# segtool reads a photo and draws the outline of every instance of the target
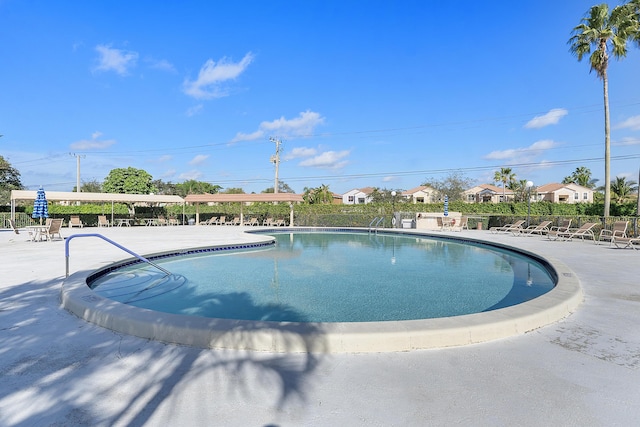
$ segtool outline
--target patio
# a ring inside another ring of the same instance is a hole
[[[0,232],[1,265],[0,296],[0,425],[164,425],[284,426],[367,425],[402,426],[443,425],[635,425],[640,415],[640,288],[640,252],[580,241],[564,242],[471,230],[456,233],[517,246],[566,263],[579,277],[586,298],[575,313],[563,320],[524,335],[469,346],[396,353],[349,354],[281,354],[225,350],[209,350],[164,344],[115,333],[88,323],[59,308],[59,289],[64,276],[64,241],[29,243],[27,233]],[[80,233],[99,232],[140,254],[165,250],[248,240],[241,232],[244,227],[181,227],[119,227],[84,229]],[[74,239],[71,245],[71,272],[91,268],[129,256],[99,239]],[[75,231],[64,229],[63,238]]]

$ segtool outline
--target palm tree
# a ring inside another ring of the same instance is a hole
[[[573,183],[589,188],[594,189],[596,180],[590,178],[592,174],[589,168],[582,166],[577,168],[571,175],[564,178],[562,182],[564,184],[568,184]]]
[[[502,201],[505,202],[506,200],[506,195],[505,191],[507,184],[515,180],[516,175],[511,168],[501,168],[500,171],[496,171],[494,175],[494,182],[501,182],[503,189],[503,197]]]
[[[626,201],[630,194],[634,193],[637,189],[636,182],[631,180],[627,181],[625,177],[616,177],[615,181],[612,181],[610,186],[613,193],[615,194],[617,203],[623,203]]]
[[[614,7],[609,14],[609,6],[605,3],[591,7],[588,13],[582,20],[580,24],[573,29],[572,36],[569,41],[571,53],[575,55],[580,62],[585,55],[590,55],[590,69],[596,72],[597,76],[603,81],[603,88],[605,123],[605,189],[604,216],[609,217],[610,202],[610,126],[607,71],[610,53],[617,59],[627,57],[627,40],[638,40],[639,35],[638,28],[638,15],[637,11],[640,4],[639,0],[633,0],[633,2]]]

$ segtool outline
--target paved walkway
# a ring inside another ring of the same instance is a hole
[[[640,251],[616,249],[587,242],[551,242],[535,237],[516,237],[473,230],[463,234],[515,245],[564,262],[579,275],[585,294],[585,302],[567,319],[524,335],[471,346],[397,353],[313,355],[294,355],[198,349],[158,343],[115,333],[88,323],[59,308],[59,292],[64,270],[64,241],[28,243],[26,233],[0,232],[0,426],[88,425],[93,426],[304,426],[419,426],[432,425],[549,426],[636,426],[640,415]],[[245,239],[237,227],[126,227],[106,229],[63,230],[63,234],[100,232],[141,254],[179,247],[192,247]],[[99,239],[89,238],[70,241],[72,273],[127,256]]]

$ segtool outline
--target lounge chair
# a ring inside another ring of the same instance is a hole
[[[53,219],[47,227],[46,230],[46,237],[48,241],[53,241],[53,240],[56,235],[61,239],[63,239],[60,233],[60,229],[62,228],[63,223],[63,219]]]
[[[527,221],[523,220],[519,220],[511,224],[508,224],[504,226],[500,227],[492,227],[490,228],[490,232],[494,233],[505,232],[511,232],[524,229],[522,228],[523,224]]]
[[[263,226],[269,226],[273,225],[274,219],[271,217],[267,217],[263,222]]]
[[[229,221],[224,224],[229,225],[234,225],[232,226],[240,225],[240,218],[238,217],[234,217],[233,220]]]
[[[83,224],[79,216],[75,215],[77,216],[71,216],[70,219],[69,224],[69,228],[77,227],[82,228],[83,228]]]
[[[562,220],[559,224],[558,226],[553,226],[549,228],[549,232],[547,234],[548,238],[556,237],[558,233],[568,232],[570,230],[570,226],[572,222],[572,218],[568,220]]]
[[[6,220],[8,221],[11,228],[14,232],[15,234],[19,234],[19,231],[15,223],[15,220],[10,219]]]
[[[169,218],[168,223],[168,225],[175,226],[180,225],[180,223],[178,219],[176,218]]]
[[[259,224],[259,222],[257,218],[255,217],[251,217],[249,221],[244,224],[247,226],[258,226]]]
[[[640,249],[640,237],[631,238],[627,237],[612,237],[612,243],[618,248],[622,248],[624,249],[629,248],[636,249]]]
[[[558,232],[553,234],[549,233],[547,235],[550,240],[559,240],[568,241],[578,237],[584,240],[585,237],[590,237],[595,243],[595,235],[592,229],[599,224],[597,223],[585,223],[579,228],[575,229],[570,229],[564,232]]]
[[[604,228],[600,232],[597,244],[598,244],[602,241],[608,240],[612,245],[615,238],[626,238],[627,236],[626,232],[628,225],[628,221],[615,221],[611,230]]]
[[[513,230],[512,235],[529,236],[536,234],[543,235],[549,233],[549,227],[552,223],[552,221],[544,221],[537,225],[531,225],[524,229],[517,230]]]
[[[98,215],[98,227],[108,227],[111,225],[109,221],[105,215]]]
[[[218,223],[218,217],[214,216],[205,221],[201,221],[200,224],[201,225],[214,225]]]
[[[274,226],[285,226],[287,225],[285,220],[283,219],[278,219],[271,224]]]

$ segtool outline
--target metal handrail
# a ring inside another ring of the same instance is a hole
[[[371,232],[372,228],[375,228],[376,232],[380,224],[380,223],[384,221],[384,217],[375,217],[371,222],[369,225],[369,230],[367,231]],[[375,222],[375,226],[374,224]]]
[[[80,237],[97,237],[102,239],[106,241],[128,253],[142,261],[147,263],[163,272],[168,276],[173,274],[142,256],[137,254],[112,240],[100,234],[96,233],[87,233],[85,234],[77,234],[69,236],[65,241],[65,251],[66,273],[66,277],[70,276],[69,275],[69,243],[73,238]]]

